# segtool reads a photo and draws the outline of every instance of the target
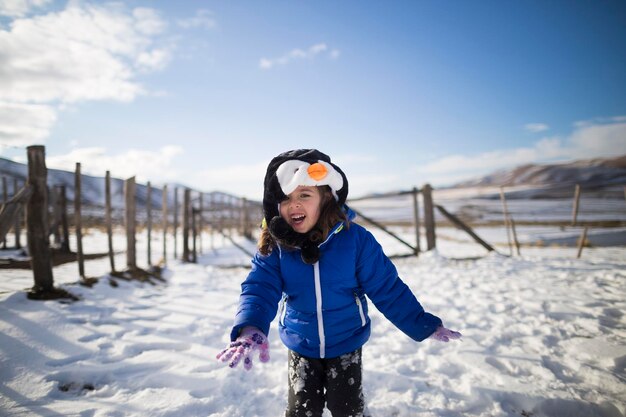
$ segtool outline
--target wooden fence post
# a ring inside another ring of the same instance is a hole
[[[418,190],[415,186],[412,191],[413,203],[413,211],[415,234],[416,238],[415,255],[418,256],[420,251],[420,224],[419,211],[418,194]]]
[[[248,200],[246,198],[242,198],[242,235],[248,239],[252,239],[252,234],[250,222],[250,216]]]
[[[223,240],[226,235],[226,225],[227,227],[225,210],[226,210],[225,196],[221,195],[219,199],[218,210],[219,208],[219,224],[218,229],[222,238],[222,242],[224,242],[224,240]]]
[[[571,225],[574,226],[577,224],[577,217],[579,209],[579,203],[581,191],[580,185],[576,184],[575,188],[575,192],[573,206],[572,217],[572,221]]]
[[[189,216],[191,211],[190,194],[191,190],[187,187],[184,191],[183,217],[183,225],[182,223],[183,231],[183,255],[182,259],[185,263],[190,261],[189,232],[190,222]]]
[[[152,190],[151,183],[147,181],[147,201],[146,205],[147,215],[147,260],[148,268],[152,266],[151,246],[152,226]]]
[[[178,198],[178,193],[179,195],[178,187],[175,187],[174,192],[174,203],[173,222],[173,226],[174,248],[174,258],[177,259],[178,257],[177,248],[178,244],[177,246],[178,220],[179,207]]]
[[[105,218],[108,241],[108,247],[110,267],[112,272],[115,272],[115,266],[113,246],[112,219],[111,189],[111,180],[110,171],[107,170],[105,176]]]
[[[580,258],[583,250],[583,248],[586,242],[586,239],[588,231],[588,227],[584,227],[583,231],[578,243],[577,258]]]
[[[432,196],[432,188],[430,184],[426,184],[422,187],[422,191],[424,203],[424,217],[426,232],[427,246],[427,250],[431,250],[436,248],[436,235],[435,231],[434,208]]]
[[[521,255],[520,248],[520,244],[517,235],[516,231],[516,227],[514,219],[511,217],[510,219],[512,232],[513,236],[513,240],[516,248],[516,252],[519,257]]]
[[[352,207],[352,211],[358,216],[362,218],[366,221],[372,224],[391,236],[397,240],[401,243],[410,248],[413,253],[415,253],[415,248],[410,244],[388,229],[382,224],[367,216],[353,208]]]
[[[236,235],[238,231],[238,221],[240,217],[239,202],[237,198],[233,195],[230,199],[230,206],[231,210],[230,221],[230,237],[234,234]]]
[[[76,162],[75,177],[74,204],[74,217],[76,233],[77,247],[77,256],[79,272],[79,276],[83,279],[85,278],[84,261],[84,256],[82,242],[82,225],[81,202],[81,164]]]
[[[16,214],[14,226],[15,238],[15,245],[16,249],[20,249],[22,247],[21,242],[21,209],[18,209]],[[13,189],[13,195],[15,196],[18,192],[18,182],[17,178],[14,178]],[[23,206],[20,204],[20,208]]]
[[[196,219],[198,215],[198,212],[195,208],[191,207],[191,218],[192,240],[192,252],[191,261],[194,263],[198,262],[197,261],[197,245],[196,245],[198,233],[197,232],[197,223]]]
[[[215,250],[215,232],[217,228],[216,221],[216,216],[215,212],[216,208],[215,199],[215,193],[210,193],[209,197],[210,229],[210,246],[212,251]],[[625,189],[625,197],[626,195],[626,187]]]
[[[8,201],[7,179],[5,176],[4,176],[2,177],[3,193],[3,204],[6,204]],[[2,249],[7,249],[7,247],[6,236],[0,236],[0,238],[2,241]]]
[[[503,187],[500,187],[500,197],[503,209],[503,213],[504,225],[506,232],[507,236],[507,240],[509,248],[509,253],[512,257],[513,254],[511,234],[509,214],[507,205],[504,193]]]
[[[20,215],[20,212],[23,207],[24,203],[28,201],[32,193],[32,188],[27,183],[23,188],[16,193],[12,198],[0,207],[0,237],[5,237],[8,233],[12,226],[12,222],[16,217]]]
[[[61,233],[60,229],[61,221],[60,193],[59,189],[60,186],[56,185],[50,190],[50,202],[52,206],[52,217],[51,228],[50,232],[53,237],[55,247],[60,247],[61,243]]]
[[[47,170],[45,162],[45,148],[39,145],[27,147],[28,165],[28,176],[27,183],[32,189],[32,195],[28,201],[26,211],[28,246],[34,278],[33,293],[53,291],[53,277],[49,243],[48,226],[47,181]]]
[[[167,240],[168,218],[168,203],[167,199],[168,195],[167,190],[168,190],[167,185],[164,185],[162,192],[162,217],[163,239],[163,266],[167,265]]]
[[[449,220],[456,226],[462,230],[468,233],[474,240],[480,244],[489,251],[495,251],[495,249],[490,245],[478,236],[469,226],[465,225],[462,221],[452,214],[448,212],[445,208],[439,205],[436,205],[437,209]]]
[[[199,196],[199,207],[198,211],[199,219],[199,223],[198,227],[199,231],[199,253],[203,253],[203,242],[204,220],[203,212],[204,208],[204,203],[203,199],[204,193],[200,191]]]
[[[234,196],[228,195],[226,202],[228,209],[227,225],[228,235],[231,239],[233,237],[233,233],[237,231],[238,224],[234,217],[238,215],[235,211],[234,206]],[[232,229],[235,228],[235,230]]]
[[[62,184],[59,188],[59,192],[61,215],[61,231],[62,235],[61,244],[61,251],[65,253],[70,253],[69,236],[69,226],[67,214],[67,205],[66,186]]]
[[[135,176],[125,180],[125,186],[124,190],[125,194],[125,216],[127,245],[127,266],[129,270],[133,271],[137,269],[136,256],[136,191]]]

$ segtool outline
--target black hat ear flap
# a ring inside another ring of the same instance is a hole
[[[319,248],[313,241],[308,240],[304,242],[304,243],[301,249],[301,258],[303,262],[310,265],[314,264],[318,261],[320,257],[320,253]]]
[[[307,235],[295,232],[291,226],[280,216],[274,216],[269,223],[268,228],[270,234],[278,244],[291,248],[300,247],[305,239]]]
[[[308,235],[295,232],[281,216],[274,216],[267,227],[271,235],[277,243],[288,248],[300,248],[302,261],[307,264],[313,264],[319,260],[320,256],[320,252],[317,244],[309,240]]]
[[[288,235],[289,231],[293,230],[284,219],[280,216],[274,216],[270,221],[268,226],[271,235],[277,240],[282,240]]]

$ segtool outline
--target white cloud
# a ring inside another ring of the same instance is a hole
[[[18,19],[13,22],[9,31],[0,31],[0,48],[3,64],[0,70],[0,99],[17,102],[73,102],[87,100],[110,99],[124,101],[131,100],[144,90],[134,79],[133,65],[139,64],[143,68],[148,68],[151,61],[156,69],[161,68],[163,59],[149,61],[144,58],[155,50],[162,56],[165,52],[161,49],[151,47],[152,39],[144,33],[151,32],[156,28],[155,16],[144,11],[133,16],[127,14],[119,7],[107,8],[100,6],[87,5],[82,7],[70,7],[58,13],[51,13],[27,19]]]
[[[571,146],[571,158],[577,158],[608,157],[622,155],[626,154],[626,120],[622,120],[621,122],[597,125],[590,125],[577,129],[570,138]]]
[[[306,50],[298,49],[294,49],[282,56],[274,59],[266,58],[261,58],[259,62],[259,67],[262,69],[271,69],[277,66],[286,65],[297,60],[308,59],[312,59],[321,54],[327,54],[330,58],[337,59],[341,53],[337,49],[327,52],[329,48],[325,43],[319,43],[310,47]]]
[[[149,51],[140,53],[136,61],[136,67],[145,71],[152,71],[156,69],[162,69],[166,67],[170,60],[171,56],[169,50],[163,49],[156,49]]]
[[[30,12],[33,8],[40,8],[45,6],[52,1],[50,0],[0,0],[0,16],[19,17],[23,16]]]
[[[524,126],[525,130],[526,130],[533,133],[537,133],[545,131],[549,129],[549,125],[542,123],[529,123]]]
[[[311,56],[316,55],[327,50],[328,49],[326,45],[327,44],[320,43],[322,44],[316,44],[309,48],[309,50],[308,54],[311,55]],[[304,57],[306,57],[308,55],[305,53],[304,52]]]
[[[577,128],[581,128],[598,125],[618,123],[622,123],[626,122],[626,116],[616,116],[612,117],[601,117],[595,118],[591,120],[584,120],[575,122],[574,125]]]
[[[194,16],[190,18],[182,19],[177,20],[177,24],[181,27],[185,29],[192,29],[196,28],[209,29],[214,29],[217,25],[216,18],[215,20],[214,15],[211,11],[205,10],[198,10]]]
[[[0,143],[12,146],[19,146],[25,143],[32,143],[45,139],[50,129],[56,121],[56,111],[52,107],[47,105],[14,103],[0,102]]]
[[[499,169],[510,169],[524,164],[581,159],[587,159],[599,157],[614,157],[626,154],[626,120],[622,117],[610,118],[600,124],[596,121],[578,122],[574,125],[574,131],[563,140],[557,137],[546,137],[529,147],[501,150],[497,150],[476,155],[450,155],[433,161],[427,164],[419,166],[414,169],[415,174],[435,184],[446,185],[459,181],[487,174]]]
[[[64,155],[46,155],[46,165],[51,168],[73,171],[77,162],[81,162],[81,173],[97,176],[103,176],[107,170],[111,171],[111,175],[118,178],[128,178],[136,175],[138,182],[150,181],[154,184],[174,181],[179,173],[175,171],[174,166],[175,157],[183,153],[183,149],[178,146],[169,145],[156,150],[143,150],[131,149],[121,154],[110,154],[106,148],[102,147],[76,148]]]
[[[163,19],[161,17],[159,12],[153,9],[147,8],[137,8],[132,11],[134,23],[134,28],[140,33],[147,36],[151,36],[158,35],[166,30],[167,26],[167,22]]]
[[[146,94],[146,90],[137,80],[138,71],[147,72],[162,69],[169,61],[171,53],[168,47],[157,45],[158,37],[168,26],[155,10],[144,8],[129,10],[121,3],[108,3],[97,5],[78,2],[70,2],[64,10],[15,19],[11,23],[8,30],[0,29],[0,102],[11,107],[13,114],[20,109],[26,113],[7,125],[5,118],[0,119],[1,140],[27,145],[46,136],[56,117],[50,115],[69,103],[97,100],[131,101],[139,95]],[[46,2],[5,2],[2,10],[16,10],[12,16],[21,16],[34,5],[42,5]],[[37,124],[28,123],[29,120],[39,120]]]

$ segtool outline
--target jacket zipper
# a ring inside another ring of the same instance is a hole
[[[284,294],[281,301],[281,306],[279,314],[279,322],[283,327],[286,314],[286,306],[287,298],[288,298],[286,294]]]
[[[320,342],[320,358],[325,358],[325,337],[322,307],[322,300],[321,283],[319,267],[319,260],[313,265],[314,271],[314,277],[316,301],[316,311],[318,327],[318,334]],[[326,240],[318,245],[319,248],[328,242],[332,236],[336,234],[342,230],[344,225],[341,222],[329,235]]]
[[[321,286],[319,266],[319,261],[313,265],[314,271],[315,294],[316,296],[316,308],[318,328],[318,334],[320,341],[320,358],[324,359],[325,355],[325,340],[323,319],[322,306],[322,299]]]
[[[335,229],[331,231],[326,239],[327,240],[325,240],[319,244],[318,243],[318,248],[320,248],[328,242],[332,237],[333,236],[343,230],[344,225],[345,224],[341,223]]]
[[[363,308],[362,303],[360,299],[356,293],[354,293],[355,300],[358,307],[358,309],[361,321],[361,325],[362,327],[366,325],[366,320]]]

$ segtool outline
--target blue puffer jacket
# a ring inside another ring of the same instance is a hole
[[[392,323],[414,340],[421,341],[430,336],[442,323],[439,318],[425,311],[406,284],[400,279],[395,268],[371,233],[358,224],[352,223],[346,228],[341,222],[333,230],[326,241],[320,244],[320,259],[314,266],[302,262],[299,250],[288,250],[275,249],[268,257],[257,253],[252,262],[252,269],[243,284],[237,313],[231,335],[232,340],[236,339],[242,326],[255,326],[267,334],[280,302],[279,331],[281,339],[288,348],[306,357],[319,358],[332,358],[356,350],[368,340],[372,329],[365,294]],[[354,214],[348,209],[349,217],[353,218]]]

